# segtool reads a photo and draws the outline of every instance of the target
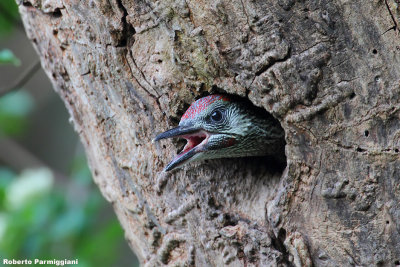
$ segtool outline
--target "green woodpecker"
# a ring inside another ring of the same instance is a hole
[[[165,167],[164,171],[169,171],[189,162],[208,159],[241,157],[254,156],[262,156],[266,155],[282,157],[285,143],[284,138],[284,132],[279,123],[271,115],[267,114],[262,115],[253,108],[239,101],[234,101],[231,97],[218,94],[214,94],[199,99],[192,104],[184,114],[181,119],[178,127],[169,130],[158,135],[153,141],[157,141],[165,138],[178,137],[186,139],[187,143],[181,152]]]

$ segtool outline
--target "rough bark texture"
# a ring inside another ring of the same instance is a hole
[[[166,0],[162,1],[140,0],[22,0],[20,9],[27,32],[41,58],[43,66],[71,114],[71,120],[85,145],[93,175],[103,194],[113,204],[130,244],[144,265],[247,266],[290,265],[303,266],[387,266],[400,265],[400,167],[399,163],[400,135],[400,45],[398,33],[399,9],[395,0],[348,1],[344,0],[280,0]],[[286,133],[287,166],[283,173],[273,172],[265,158],[217,160],[188,165],[184,169],[165,174],[160,172],[179,149],[181,142],[168,141],[153,145],[150,140],[158,133],[176,125],[184,111],[197,97],[216,91],[242,96],[271,113],[280,121]]]

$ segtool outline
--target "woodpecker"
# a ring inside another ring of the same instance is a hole
[[[262,115],[253,108],[240,101],[238,101],[229,96],[218,94],[214,94],[199,99],[192,104],[183,115],[181,119],[178,127],[171,129],[156,136],[153,142],[168,138],[178,137],[186,139],[187,143],[181,152],[165,167],[164,171],[169,171],[193,161],[209,159],[272,155],[283,154],[285,144],[284,137],[284,132],[278,121],[268,114]]]

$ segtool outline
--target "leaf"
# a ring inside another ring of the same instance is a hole
[[[12,51],[8,49],[2,49],[4,50],[0,50],[0,64],[12,64],[15,66],[20,66],[21,64],[20,60],[16,57]]]

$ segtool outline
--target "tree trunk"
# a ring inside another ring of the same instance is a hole
[[[71,120],[85,147],[93,175],[105,198],[112,203],[126,234],[126,238],[144,266],[176,265],[215,266],[369,266],[373,265],[388,266],[400,265],[400,167],[399,163],[400,135],[400,52],[399,27],[400,10],[396,0],[348,1],[313,0],[305,1],[218,0],[214,1],[176,0],[155,1],[145,0],[21,0],[20,9],[27,32],[40,56],[44,68],[71,115]],[[274,171],[266,158],[224,159],[190,164],[179,170],[163,174],[162,169],[182,146],[182,142],[168,141],[152,144],[155,135],[176,125],[186,108],[197,98],[213,92],[223,92],[247,98],[255,105],[263,108],[279,120],[286,133],[287,166],[283,172]]]

